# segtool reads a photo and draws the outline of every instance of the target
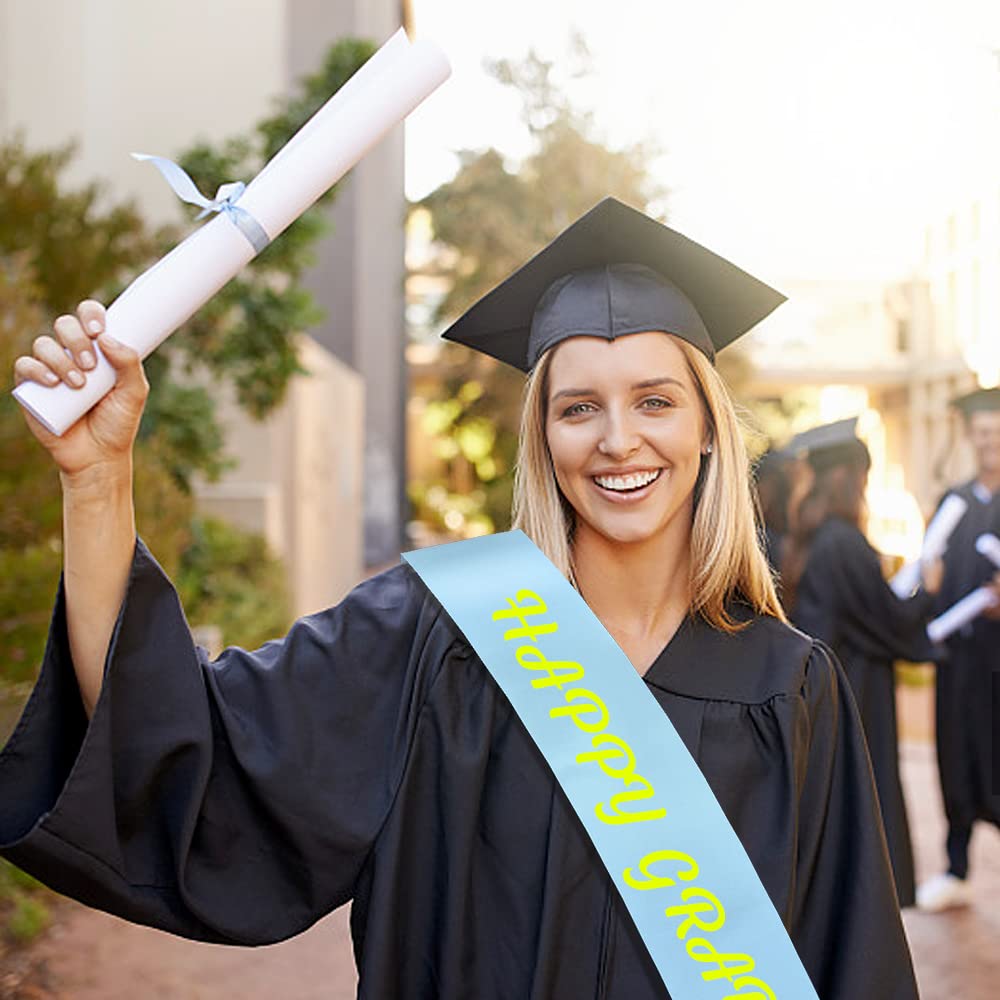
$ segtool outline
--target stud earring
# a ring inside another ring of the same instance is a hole
[[[703,453],[702,454],[707,456],[711,454],[713,450],[713,447],[711,443],[707,444]]]

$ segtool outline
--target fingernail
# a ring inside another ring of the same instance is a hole
[[[95,363],[94,357],[91,352],[85,350],[81,352],[80,358],[83,368],[90,369],[94,367]]]
[[[100,321],[95,319],[88,322],[88,329],[93,333],[101,333],[102,325]]]
[[[75,370],[71,370],[66,377],[67,381],[72,385],[76,387],[81,387],[85,384],[85,380],[81,373]]]
[[[53,385],[59,382],[59,376],[50,371],[44,374],[44,380],[49,384]]]

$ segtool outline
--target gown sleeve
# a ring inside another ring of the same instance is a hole
[[[810,658],[802,692],[806,710],[798,737],[800,794],[795,893],[790,925],[795,944],[822,1000],[916,1000],[918,995],[909,951],[901,919],[872,772],[861,721],[846,678],[834,655],[817,641]]]
[[[846,524],[828,524],[812,547],[799,586],[793,617],[797,627],[837,649],[844,643],[871,658],[882,660],[905,659],[919,662],[932,658],[934,651],[926,633],[926,625],[933,613],[936,598],[922,590],[909,599],[898,598],[884,578],[878,555],[860,531]]]
[[[286,636],[251,652],[231,646],[213,663],[192,640],[176,592],[144,544],[137,542],[126,595],[110,643],[101,695],[89,725],[81,704],[68,645],[62,583],[59,590],[41,673],[26,709],[0,759],[0,853],[59,891],[128,919],[196,939],[236,944],[266,944],[297,933],[351,897],[355,882],[398,790],[420,711],[455,633],[435,626],[442,609],[404,564],[359,585],[338,607],[298,620]]]

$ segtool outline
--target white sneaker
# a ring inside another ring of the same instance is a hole
[[[919,886],[916,895],[917,907],[924,912],[938,912],[957,907],[968,906],[971,901],[971,888],[967,881],[949,873],[944,873],[933,877]]]

